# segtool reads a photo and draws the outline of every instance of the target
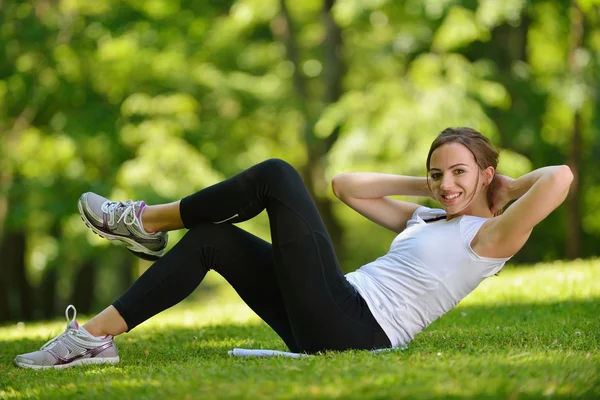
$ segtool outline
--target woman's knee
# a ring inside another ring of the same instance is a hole
[[[286,173],[292,172],[296,172],[296,169],[288,162],[282,159],[278,158],[271,158],[266,160],[262,163],[267,169],[272,170],[282,171]]]
[[[282,159],[276,158],[270,158],[259,164],[264,172],[269,178],[273,178],[275,182],[280,182],[287,179],[294,178],[299,178],[300,176],[296,168],[286,161]]]

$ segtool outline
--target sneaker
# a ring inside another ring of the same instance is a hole
[[[16,356],[14,363],[17,367],[36,369],[44,369],[53,368],[57,369],[86,364],[116,364],[120,361],[112,336],[108,335],[101,338],[93,336],[79,326],[75,319],[76,315],[76,310],[74,306],[69,305],[65,312],[68,323],[65,331],[45,344],[37,351]],[[73,309],[73,318],[69,319],[69,310]]]
[[[135,202],[131,200],[114,202],[94,193],[89,192],[83,194],[78,201],[78,208],[84,222],[92,231],[100,236],[109,240],[118,240],[124,242],[129,250],[140,258],[152,261],[159,259],[164,253],[167,246],[168,238],[168,232],[147,233],[144,229],[140,217],[144,208],[146,207],[146,203],[142,201]]]

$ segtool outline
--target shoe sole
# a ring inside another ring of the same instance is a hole
[[[99,230],[88,219],[83,210],[81,199],[78,199],[78,209],[82,220],[89,229],[97,235],[105,239],[113,241],[120,241],[125,243],[128,250],[140,258],[150,261],[155,261],[162,257],[164,250],[160,251],[152,251],[141,245],[134,240],[122,236],[109,234]]]
[[[117,355],[117,357],[89,358],[83,359],[79,359],[67,364],[45,366],[29,364],[21,363],[15,360],[14,363],[17,367],[23,368],[34,369],[62,369],[66,368],[79,366],[83,365],[102,364],[115,364],[119,363],[120,359]]]

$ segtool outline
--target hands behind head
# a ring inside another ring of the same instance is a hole
[[[492,213],[493,214],[502,209],[508,202],[512,200],[509,194],[509,186],[513,179],[507,176],[497,173],[496,173],[488,189],[488,204]]]

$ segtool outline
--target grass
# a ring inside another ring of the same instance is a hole
[[[15,354],[32,351],[65,328],[65,320],[0,326],[0,399],[43,398],[162,398],[166,399],[225,398],[351,398],[364,399],[398,398],[421,399],[446,398],[493,398],[526,399],[600,398],[600,260],[583,260],[565,263],[540,264],[525,268],[506,268],[499,276],[488,279],[456,308],[416,337],[407,350],[375,354],[358,351],[325,354],[305,359],[264,358],[260,359],[230,357],[227,351],[235,347],[285,349],[282,341],[243,304],[231,289],[215,275],[209,275],[210,282],[218,286],[215,292],[178,305],[116,340],[122,361],[116,366],[87,366],[62,370],[33,371],[17,369],[11,363]]]

